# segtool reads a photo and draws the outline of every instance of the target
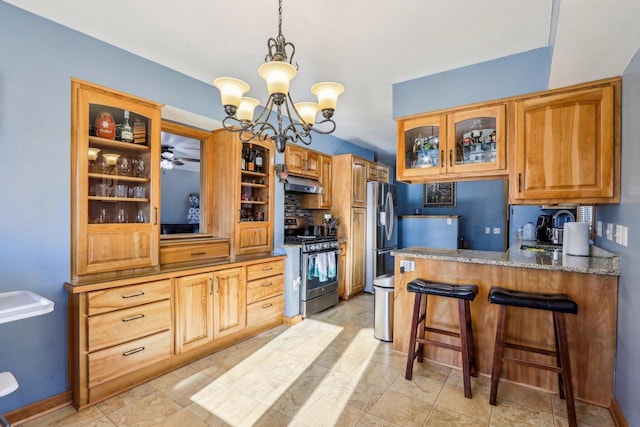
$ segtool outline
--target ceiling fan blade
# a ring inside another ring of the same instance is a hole
[[[180,166],[184,165],[184,163],[177,159],[172,160],[172,162],[174,165]]]
[[[175,159],[185,161],[192,162],[200,162],[200,160],[201,159],[195,158],[180,157]]]

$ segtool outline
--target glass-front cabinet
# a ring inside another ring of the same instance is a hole
[[[492,175],[498,176],[506,173],[505,132],[505,107],[501,104],[491,106],[409,118],[398,120],[398,155],[397,162],[398,180],[409,182],[419,182],[460,179],[479,176]]]
[[[89,274],[154,266],[158,264],[158,245],[159,155],[160,105],[74,79],[72,83],[72,150],[73,202],[72,221],[73,245],[72,276],[76,277]]]

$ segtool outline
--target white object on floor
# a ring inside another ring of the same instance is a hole
[[[11,393],[16,390],[19,386],[17,381],[11,372],[2,372],[0,375],[0,397],[7,395]]]
[[[53,302],[30,291],[23,290],[0,293],[0,323],[4,323],[12,321],[48,313],[53,311],[54,306]]]

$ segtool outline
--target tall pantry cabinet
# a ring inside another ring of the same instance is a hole
[[[365,285],[365,241],[366,219],[366,189],[367,167],[368,161],[349,154],[333,156],[332,160],[333,170],[333,205],[332,214],[340,220],[340,225],[338,229],[338,239],[347,239],[347,247],[344,272],[344,294],[339,296],[345,299],[363,290]]]

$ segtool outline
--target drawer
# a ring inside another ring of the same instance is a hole
[[[285,264],[284,260],[274,260],[274,261],[257,264],[249,265],[248,264],[247,269],[246,280],[249,281],[266,277],[285,273],[284,272]]]
[[[222,241],[208,242],[193,242],[187,243],[162,245],[160,251],[160,264],[167,264],[194,261],[207,260],[217,258],[230,257],[230,244],[228,240]]]
[[[98,315],[88,318],[88,351],[92,352],[99,349],[129,341],[171,328],[171,308],[169,299],[161,301],[133,307]]]
[[[168,279],[159,281],[150,282],[134,285],[89,292],[88,295],[88,314],[93,315],[157,301],[164,299],[169,299],[171,294],[171,280]]]
[[[112,347],[89,354],[89,387],[93,387],[111,379],[127,374],[167,358],[171,355],[172,345],[172,335],[170,331],[165,331],[150,336]]]
[[[276,276],[273,276],[247,282],[247,305],[264,299],[283,294],[284,288],[284,276],[281,274]]]
[[[247,306],[247,326],[274,317],[282,317],[284,312],[284,295],[280,295],[262,301],[251,304]]]

